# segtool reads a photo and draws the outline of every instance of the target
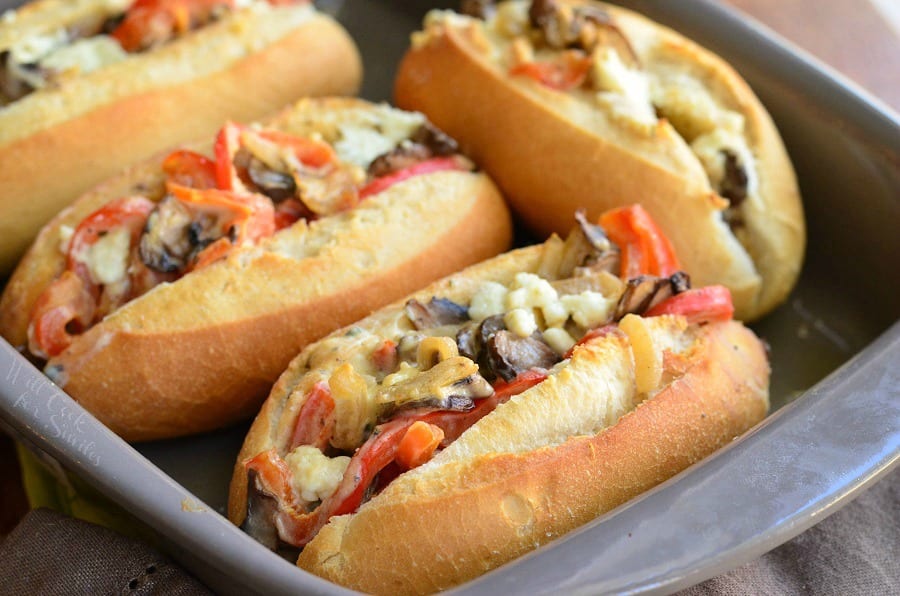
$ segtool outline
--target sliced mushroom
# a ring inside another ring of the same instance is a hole
[[[637,69],[641,68],[639,57],[627,37],[617,25],[611,15],[601,7],[587,4],[576,8],[577,20],[582,24],[580,32],[581,46],[585,50],[590,51],[599,46],[610,47],[615,50],[622,62],[631,68]]]
[[[494,13],[496,9],[494,0],[462,0],[460,10],[462,14],[485,20],[490,18]]]
[[[592,247],[599,252],[604,252],[611,249],[612,245],[602,227],[596,224],[589,222],[583,210],[579,210],[575,212],[575,218],[579,228]]]
[[[654,304],[672,295],[671,288],[668,278],[661,278],[649,275],[644,275],[627,281],[625,290],[616,307],[614,318],[618,320],[630,313],[639,314],[644,312]]]
[[[425,121],[410,137],[399,144],[393,149],[375,158],[369,166],[368,175],[375,177],[381,177],[410,167],[435,156],[446,156],[458,154],[459,150],[457,142],[429,122]]]
[[[371,162],[367,171],[370,176],[375,177],[382,177],[407,168],[427,159],[433,155],[427,146],[410,141],[405,141],[397,146],[391,151],[381,155]]]
[[[669,279],[672,286],[673,294],[678,294],[688,290],[691,288],[690,277],[685,271],[678,271],[671,275]]]
[[[43,80],[39,66],[35,63],[25,64],[17,64],[11,58],[11,53],[7,50],[0,53],[0,97],[2,101],[1,105],[13,102],[31,93],[35,88],[34,84]]]
[[[240,527],[246,533],[269,549],[274,551],[278,547],[279,539],[278,533],[275,523],[275,518],[279,509],[277,499],[260,488],[257,482],[257,471],[250,468],[248,472],[247,493],[247,515]]]
[[[415,375],[405,380],[380,389],[376,397],[376,402],[381,407],[380,419],[384,420],[398,410],[416,408],[433,408],[464,411],[474,407],[474,400],[488,397],[493,394],[493,387],[478,373],[478,366],[470,359],[461,356],[457,356],[441,361],[428,370]]]
[[[647,275],[628,280],[625,290],[616,307],[614,319],[618,320],[630,313],[639,315],[666,299],[691,287],[688,275],[683,272],[677,272],[670,277],[664,278]]]
[[[183,270],[186,266],[199,238],[191,235],[191,228],[194,222],[188,209],[179,201],[173,197],[167,195],[156,207],[149,216],[140,240],[139,250],[142,261],[147,267],[160,272],[168,273]]]
[[[589,274],[593,271],[604,271],[613,272],[618,270],[620,257],[619,249],[610,242],[600,226],[589,223],[582,212],[576,212],[576,219],[578,224],[569,234],[565,241],[557,275],[557,279],[563,279],[578,275]]]
[[[464,356],[476,362],[479,362],[480,341],[479,343],[478,335],[480,324],[474,321],[470,321],[462,326],[458,331],[456,337],[457,348],[460,355]]]
[[[354,207],[359,201],[356,180],[352,171],[344,168],[333,168],[323,174],[317,171],[302,168],[294,170],[293,176],[296,187],[296,196],[312,213],[321,216],[337,213]]]
[[[426,120],[413,134],[409,139],[414,143],[425,146],[433,156],[447,156],[459,153],[459,147],[456,141],[451,137],[435,126],[430,122]]]
[[[539,333],[523,338],[507,330],[502,330],[493,334],[487,343],[487,351],[492,364],[492,369],[495,373],[506,381],[510,381],[525,371],[536,368],[545,369],[552,368],[560,359],[556,352],[540,338]]]
[[[724,157],[724,174],[719,184],[718,193],[723,197],[729,200],[729,205],[724,214],[725,219],[731,228],[735,229],[743,226],[745,222],[740,209],[741,204],[746,200],[748,193],[749,176],[745,167],[735,153],[724,148],[721,152]]]
[[[570,47],[578,38],[578,25],[571,7],[561,6],[554,0],[534,0],[529,8],[529,19],[533,27],[541,32],[544,42],[552,48],[559,49]]]
[[[405,313],[417,330],[430,329],[443,326],[463,323],[469,320],[468,311],[466,307],[444,298],[433,298],[426,304],[414,299],[409,300],[405,307]]]
[[[248,163],[247,172],[251,180],[258,190],[277,203],[295,196],[297,187],[294,178],[289,174],[271,169],[264,163],[257,158],[251,157]]]

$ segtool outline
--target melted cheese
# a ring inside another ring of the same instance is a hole
[[[127,228],[121,227],[111,231],[100,238],[94,243],[77,252],[74,256],[75,260],[85,265],[89,271],[92,281],[99,284],[110,285],[123,281],[127,273],[128,259],[130,252],[131,233]]]
[[[344,456],[330,458],[323,454],[318,448],[307,445],[302,445],[297,447],[284,458],[292,473],[292,486],[304,501],[309,502],[321,501],[334,493],[350,461],[350,457]]]

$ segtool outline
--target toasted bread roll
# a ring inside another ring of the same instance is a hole
[[[145,45],[128,46],[142,41],[138,33],[157,30],[148,21],[125,29],[120,41],[108,34],[122,30],[118,20],[131,3],[126,0],[38,0],[0,18],[0,175],[0,276],[9,272],[44,223],[85,191],[129,165],[173,145],[214,132],[226,118],[245,121],[265,116],[303,96],[352,94],[358,89],[362,67],[355,45],[343,29],[329,17],[316,12],[307,0],[269,5],[268,1],[211,3],[188,0],[184,3],[190,13],[189,30],[168,31],[174,38],[148,38]],[[143,2],[155,19],[171,5]]]
[[[272,549],[286,543],[301,547],[298,566],[351,589],[380,594],[429,593],[456,586],[558,537],[676,474],[735,438],[763,418],[768,408],[769,369],[763,345],[751,332],[699,297],[725,289],[675,290],[665,281],[635,303],[634,296],[649,276],[619,281],[609,274],[608,254],[613,251],[585,224],[564,242],[555,236],[543,245],[518,250],[468,268],[306,348],[283,374],[251,427],[235,466],[229,501],[229,518]]]
[[[400,67],[394,93],[398,106],[423,112],[464,146],[470,155],[494,177],[523,221],[539,234],[566,231],[573,211],[585,207],[591,217],[626,202],[640,201],[665,231],[697,285],[724,284],[732,290],[738,318],[752,320],[762,316],[784,300],[798,278],[805,244],[805,224],[793,168],[771,118],[742,78],[724,61],[677,33],[632,12],[592,1],[525,1],[501,2],[482,19],[438,10],[429,14]]]
[[[433,129],[422,116],[350,99],[303,100],[259,127],[245,127],[232,162],[249,164],[235,182],[251,177],[261,185],[287,180],[307,209],[317,208],[316,196],[338,196],[327,189],[336,187],[356,205],[338,205],[335,211],[309,215],[259,241],[240,243],[244,228],[230,223],[219,240],[204,239],[205,226],[221,207],[203,205],[192,225],[174,226],[160,238],[180,232],[178,243],[197,244],[181,269],[159,273],[159,262],[179,257],[174,249],[158,251],[152,241],[157,223],[164,220],[164,204],[181,191],[160,167],[171,159],[163,156],[136,166],[80,198],[45,227],[11,279],[0,303],[0,333],[11,343],[47,358],[45,370],[61,387],[122,437],[135,441],[182,435],[213,429],[253,415],[290,358],[306,344],[431,280],[503,251],[510,243],[511,225],[503,200],[486,175],[465,170],[466,160],[456,155],[423,161],[429,150],[408,162],[409,147],[425,147],[409,138]],[[112,198],[133,195],[150,202],[152,215],[134,224],[133,239],[121,251],[103,243],[117,236],[116,230],[90,233],[90,222],[101,223]],[[260,164],[259,158],[272,159],[259,139],[277,139],[292,149],[299,139],[336,160],[321,167],[301,164],[292,178]],[[82,322],[68,310],[74,301],[54,301],[54,292],[66,291],[65,279],[80,280],[96,298],[89,311],[94,319],[77,332],[69,331]],[[119,279],[102,281],[118,258],[129,266]],[[398,171],[373,173],[373,164],[389,162],[399,154]],[[207,264],[205,255],[223,243],[230,250]],[[223,134],[218,135],[216,167],[222,164]],[[275,215],[284,215],[280,207],[299,200],[282,196]],[[53,319],[57,311],[70,316],[64,326]],[[140,285],[147,275],[159,282],[148,289]],[[254,186],[257,201],[262,193],[276,190]],[[211,190],[212,197],[230,197],[227,191]],[[436,164],[446,169],[416,169]],[[103,310],[111,300],[114,306],[108,314]]]

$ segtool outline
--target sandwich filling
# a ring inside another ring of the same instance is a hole
[[[373,328],[353,326],[316,344],[304,354],[304,374],[296,376],[284,393],[278,425],[273,432],[273,446],[243,462],[248,475],[248,514],[243,528],[271,548],[306,545],[332,516],[351,513],[403,471],[423,465],[478,421],[509,400],[566,369],[584,345],[617,333],[632,337],[638,398],[647,398],[669,381],[661,350],[645,341],[655,326],[643,317],[677,314],[682,325],[729,319],[733,311],[727,290],[719,287],[691,289],[664,236],[641,207],[633,206],[606,213],[597,226],[578,214],[577,225],[565,241],[555,236],[544,245],[537,269],[517,273],[506,280],[484,280],[464,296],[432,296],[426,300],[412,299]],[[682,348],[671,342],[665,349],[675,352]]]
[[[351,209],[361,202],[413,177],[446,170],[470,171],[473,165],[459,154],[455,143],[420,115],[378,106],[370,110],[338,111],[344,120],[322,123],[318,129],[289,121],[283,129],[227,123],[217,135],[212,157],[189,150],[176,150],[161,163],[165,183],[142,194],[117,198],[90,214],[75,226],[61,228],[60,250],[64,256],[64,269],[36,300],[28,329],[29,351],[42,360],[59,355],[79,335],[124,304],[160,285],[222,260],[237,249],[256,245],[270,237],[274,240],[300,220],[308,222]]]

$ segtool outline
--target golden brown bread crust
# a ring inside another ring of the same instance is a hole
[[[490,40],[466,28],[432,23],[403,59],[395,85],[395,100],[400,107],[419,110],[460,141],[465,150],[494,178],[526,225],[542,234],[566,232],[574,210],[587,207],[590,218],[624,203],[641,202],[671,239],[684,266],[698,286],[720,283],[731,289],[739,319],[751,320],[762,316],[784,300],[798,277],[805,244],[805,226],[794,172],[772,120],[744,81],[724,61],[678,34],[633,13],[604,5],[627,36],[634,36],[634,46],[646,69],[668,68],[702,82],[724,106],[744,116],[744,132],[758,169],[758,192],[745,201],[746,230],[741,234],[743,247],[724,222],[720,213],[728,204],[713,191],[702,167],[678,133],[663,118],[651,132],[636,132],[583,101],[545,87],[524,77],[510,77],[483,53]]]
[[[361,61],[353,42],[339,24],[324,15],[313,14],[309,18],[293,16],[282,21],[297,23],[275,39],[266,39],[261,30],[272,28],[272,16],[258,18],[237,14],[151,52],[136,55],[124,61],[67,82],[61,88],[36,92],[0,110],[0,276],[9,272],[43,224],[86,190],[134,162],[174,144],[214,132],[225,119],[250,120],[264,116],[305,95],[355,94],[361,78]],[[279,8],[294,14],[303,8]]]
[[[133,441],[182,435],[213,429],[252,415],[290,359],[307,343],[438,277],[499,253],[510,245],[510,218],[499,192],[485,175],[463,172],[440,172],[409,179],[361,203],[356,209],[280,232],[261,247],[236,250],[228,259],[192,273],[177,282],[162,285],[120,309],[77,338],[67,350],[46,364],[58,384],[114,431]],[[159,158],[132,168],[128,175],[110,181],[78,201],[43,230],[37,242],[14,275],[0,305],[0,333],[16,346],[25,340],[30,310],[41,290],[62,269],[64,258],[58,249],[61,224],[71,225],[123,191],[140,187],[157,197],[160,193]],[[271,121],[277,126],[298,115],[370,105],[357,100],[331,98],[301,102]]]
[[[380,594],[430,593],[460,584],[552,540],[610,510],[672,476],[734,439],[763,417],[767,409],[768,365],[763,347],[753,334],[736,322],[709,324],[704,330],[684,375],[606,430],[594,436],[575,437],[557,446],[516,454],[488,454],[450,464],[423,479],[402,476],[353,515],[334,518],[300,554],[298,566],[351,589]]]

